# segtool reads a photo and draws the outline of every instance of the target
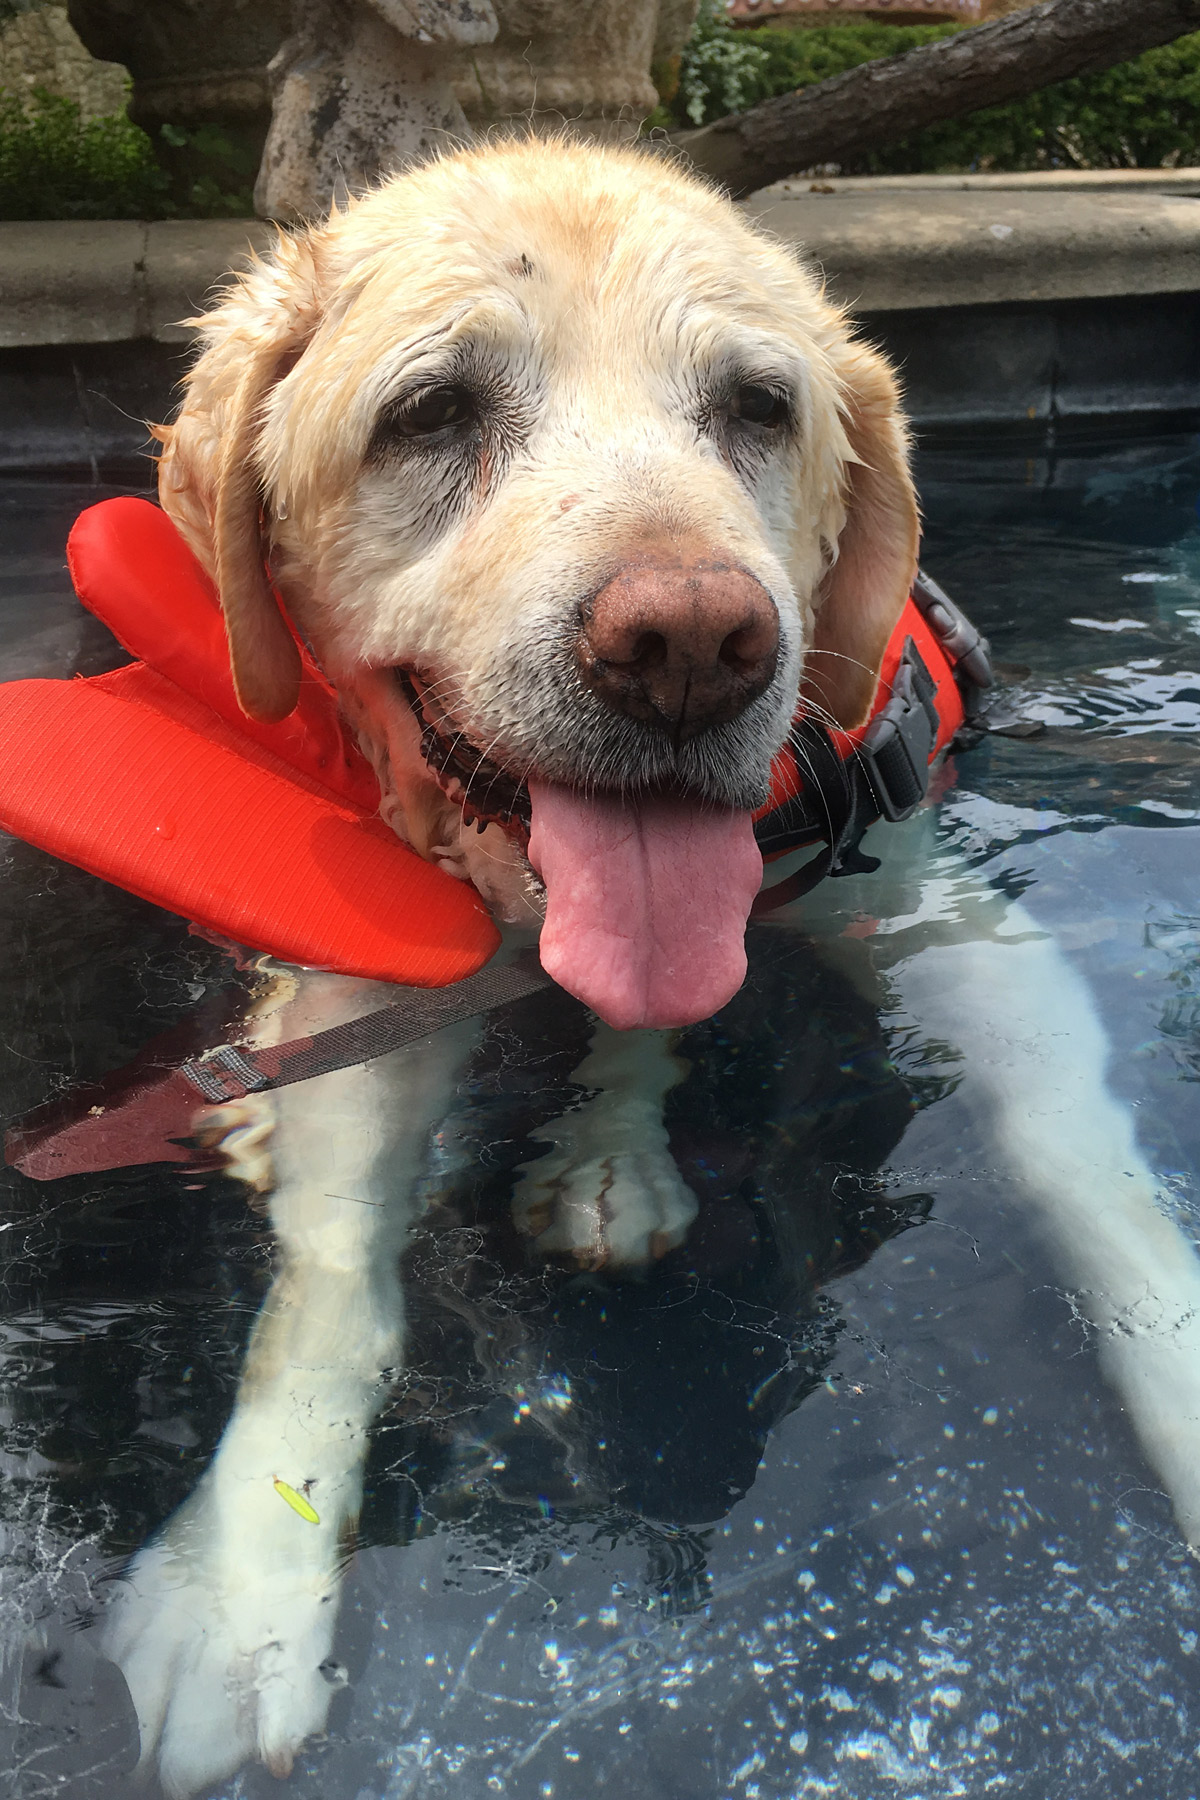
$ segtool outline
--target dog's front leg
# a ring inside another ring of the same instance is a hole
[[[957,1044],[965,1059],[959,1099],[991,1122],[1017,1197],[1034,1212],[1066,1284],[1097,1333],[1098,1362],[1127,1409],[1147,1457],[1171,1495],[1181,1532],[1200,1555],[1200,1259],[1188,1234],[1161,1204],[1156,1177],[1139,1145],[1131,1111],[1109,1082],[1110,1043],[1084,981],[1038,922],[1018,902],[1008,905],[1003,933],[925,947],[892,971],[906,1009],[923,1030]]]
[[[103,1647],[123,1670],[140,1720],[143,1767],[157,1762],[162,1786],[171,1797],[195,1794],[256,1756],[278,1775],[286,1773],[303,1738],[323,1727],[338,1672],[329,1662],[344,1562],[357,1518],[368,1430],[403,1353],[403,1302],[397,1269],[431,1126],[443,1113],[475,1034],[469,1023],[373,1062],[277,1092],[272,1217],[278,1236],[279,1270],[254,1328],[233,1412],[209,1468],[191,1497],[131,1563],[118,1589]],[[338,1022],[327,1006],[320,1022]]]
[[[686,1066],[674,1052],[676,1033],[661,1031],[618,1032],[598,1022],[587,1055],[573,1078],[592,1092],[577,1108],[531,1133],[535,1140],[552,1145],[549,1154],[521,1166],[513,1211],[519,1228],[534,1238],[543,1253],[566,1256],[589,1267],[637,1267],[681,1243],[698,1209],[695,1197],[684,1182],[671,1155],[663,1115],[665,1096],[686,1074]]]

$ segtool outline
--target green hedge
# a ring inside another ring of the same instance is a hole
[[[934,127],[847,166],[847,172],[904,172],[1175,166],[1200,162],[1200,36],[1198,32],[1106,71],[1057,84],[1019,100]],[[895,55],[953,33],[957,27],[901,27],[872,23],[787,28],[772,25],[749,31],[730,28],[718,0],[703,0],[696,27],[680,61],[678,86],[656,121],[673,128],[705,123],[769,97],[802,88],[880,56]]]
[[[168,178],[158,165],[149,137],[122,115],[85,121],[78,103],[37,89],[28,108],[16,94],[0,91],[0,219],[136,218],[161,216],[167,201]]]
[[[185,174],[167,171],[151,138],[122,114],[86,120],[77,102],[37,89],[29,101],[0,89],[0,220],[197,217],[246,215],[252,212],[250,181],[238,149],[213,126],[189,134],[164,125],[161,157],[175,161],[183,154]]]
[[[1008,170],[1193,166],[1200,162],[1200,36],[1198,32],[1100,73],[1056,84],[1015,102],[933,127],[864,160],[865,172],[911,172],[973,168]]]

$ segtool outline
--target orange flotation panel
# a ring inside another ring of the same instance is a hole
[[[247,720],[234,694],[220,608],[213,588],[165,514],[146,500],[122,497],[83,512],[71,534],[67,555],[77,594],[139,661],[107,675],[70,681],[28,680],[0,685],[0,827],[236,942],[295,963],[430,988],[460,980],[485,964],[499,944],[496,928],[475,890],[419,858],[376,816],[378,789],[372,769],[343,728],[335,695],[306,652],[299,706],[278,725]]]

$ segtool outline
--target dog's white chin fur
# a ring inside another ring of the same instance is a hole
[[[490,824],[481,832],[463,822],[459,813],[456,840],[434,856],[438,864],[456,877],[473,883],[495,916],[503,923],[537,929],[542,924],[545,908],[545,890],[516,843],[499,825]]]
[[[339,695],[362,749],[371,762],[380,786],[380,815],[404,842],[455,878],[474,885],[496,917],[504,923],[537,930],[545,913],[545,892],[516,840],[498,824],[489,824],[481,831],[465,819],[462,808],[445,794],[423,759],[419,728],[390,671],[361,668],[339,682]]]

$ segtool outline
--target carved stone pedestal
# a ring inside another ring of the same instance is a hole
[[[157,137],[163,123],[188,130],[213,123],[253,156],[266,138],[255,194],[259,212],[287,222],[310,217],[435,147],[516,120],[540,129],[568,126],[594,136],[631,132],[657,102],[650,65],[677,52],[689,33],[698,0],[69,0],[70,20],[92,54],[125,64],[134,79],[131,115]]]
[[[272,64],[274,115],[256,190],[256,207],[265,216],[288,220],[312,216],[442,143],[461,141],[475,131],[523,119],[538,129],[563,127],[606,136],[634,129],[657,102],[650,63],[682,46],[696,11],[694,0],[294,0],[294,30]]]
[[[453,90],[453,65],[459,53],[469,53],[495,36],[496,18],[488,0],[318,0],[294,0],[293,30],[270,65],[274,112],[255,191],[256,209],[264,216],[288,221],[314,217],[405,163],[425,156],[439,144],[467,138],[470,129]]]

